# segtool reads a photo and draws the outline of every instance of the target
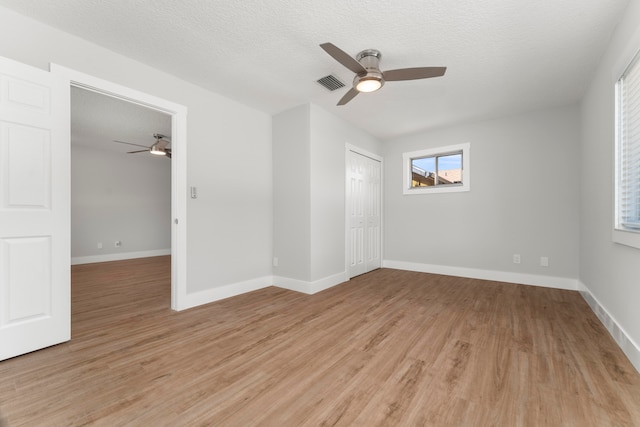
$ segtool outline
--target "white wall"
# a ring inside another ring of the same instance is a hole
[[[310,207],[311,189],[309,167],[310,169],[310,111],[309,104],[305,104],[278,114],[273,117],[273,153],[274,231],[273,256],[278,258],[278,266],[273,266],[274,275],[304,281],[310,280],[311,243],[310,238]]]
[[[126,254],[157,252],[170,253],[171,245],[171,162],[164,157],[151,156],[142,154],[135,156],[76,145],[71,146],[71,252],[72,262],[94,262],[117,257],[126,257]],[[115,241],[122,241],[122,247],[115,247]],[[97,247],[98,241],[103,244],[102,250]]]
[[[395,262],[413,264],[419,269],[456,274],[534,284],[575,288],[578,269],[577,247],[578,237],[578,164],[579,118],[577,106],[568,106],[437,130],[384,142],[385,175],[385,235],[385,265]],[[402,154],[405,152],[470,142],[471,178],[469,192],[416,195],[402,195]],[[540,267],[539,262],[541,256],[549,257],[549,267]],[[512,254],[521,254],[521,264],[512,263]]]
[[[275,285],[312,293],[345,280],[345,148],[346,142],[374,153],[381,153],[380,141],[354,126],[313,104],[306,104],[276,115],[273,119],[274,213],[274,256],[278,258],[279,266],[274,268]]]
[[[640,2],[632,0],[612,39],[582,103],[581,174],[580,268],[579,277],[587,292],[587,299],[638,369],[640,369],[640,250],[614,243],[612,239],[614,205],[614,135],[615,129],[614,84],[635,53],[640,47]]]
[[[51,62],[159,97],[186,106],[188,110],[188,185],[198,187],[198,199],[188,200],[187,263],[187,292],[193,293],[252,280],[256,286],[269,284],[271,271],[272,231],[271,160],[271,119],[269,115],[238,103],[123,56],[0,7],[0,55],[47,70]],[[244,167],[250,167],[254,179],[244,179]]]
[[[315,281],[341,273],[346,275],[345,266],[345,195],[346,169],[345,148],[346,142],[374,154],[380,154],[382,149],[381,142],[369,134],[332,114],[315,104],[311,104],[311,186],[312,190],[311,199],[311,280]]]

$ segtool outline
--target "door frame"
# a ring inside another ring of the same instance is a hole
[[[350,166],[349,161],[349,152],[353,152],[376,161],[380,161],[380,249],[381,268],[383,265],[384,255],[383,251],[384,245],[384,211],[383,207],[384,203],[384,159],[379,155],[356,146],[349,143],[345,143],[345,165],[344,169],[345,173],[345,180],[344,195],[345,199],[344,212],[345,217],[344,230],[344,238],[345,242],[344,246],[345,254],[344,260],[345,264],[345,275],[347,280],[352,279],[349,276],[349,251],[350,247],[349,236],[350,232],[349,221],[350,220],[348,208],[350,202],[348,189],[349,181],[348,171]]]
[[[187,290],[186,281],[187,252],[186,248],[187,232],[187,108],[179,104],[117,84],[74,70],[52,63],[50,67],[50,71],[68,80],[70,86],[92,91],[100,94],[136,104],[170,115],[172,128],[171,133],[172,154],[171,171],[171,223],[171,309],[180,310],[187,308],[186,303]]]

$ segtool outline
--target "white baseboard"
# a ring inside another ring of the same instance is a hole
[[[273,277],[273,286],[291,290],[307,294],[314,294],[349,280],[345,271],[322,279],[311,282],[276,276]]]
[[[520,284],[571,290],[578,290],[578,279],[508,272],[458,267],[405,262],[403,261],[383,260],[383,267],[388,268],[453,276],[472,278],[477,279],[497,281]]]
[[[241,282],[226,285],[192,293],[187,293],[177,310],[182,310],[198,306],[250,292],[271,286],[273,279],[272,275]]]
[[[75,265],[123,260],[130,259],[152,257],[156,256],[171,255],[171,248],[167,249],[153,250],[146,251],[117,253],[101,255],[78,257],[71,257],[71,265]]]
[[[579,289],[580,293],[596,315],[612,336],[638,372],[640,372],[640,346],[636,343],[633,340],[590,291],[585,284],[579,281]]]
[[[193,293],[187,293],[177,310],[182,310],[202,305],[272,286],[288,289],[308,294],[314,294],[343,282],[347,281],[346,272],[331,276],[312,282],[308,282],[292,279],[274,276],[268,276],[209,289]]]

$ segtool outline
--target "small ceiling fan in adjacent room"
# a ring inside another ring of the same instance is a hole
[[[339,48],[331,43],[324,43],[319,46],[341,64],[355,73],[353,86],[340,100],[337,105],[344,105],[350,101],[361,92],[372,92],[378,90],[388,81],[395,81],[410,80],[430,78],[444,76],[447,67],[425,67],[407,68],[384,71],[380,71],[379,64],[382,55],[378,50],[372,49],[364,50],[357,54],[355,59]]]
[[[166,136],[161,134],[156,133],[152,135],[156,140],[156,142],[150,146],[146,146],[138,144],[115,140],[113,142],[146,148],[144,150],[140,150],[128,152],[130,154],[145,152],[160,156],[165,156],[171,160],[171,149],[166,147],[171,143]]]

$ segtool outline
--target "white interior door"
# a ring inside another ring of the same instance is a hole
[[[349,277],[353,277],[362,274],[366,272],[365,252],[365,170],[364,157],[352,151],[348,151],[347,174],[348,231],[348,271]]]
[[[365,160],[365,171],[366,175],[365,184],[365,199],[366,203],[365,208],[365,215],[366,233],[365,242],[366,256],[365,260],[367,272],[381,267],[381,166],[380,162],[370,158],[362,156]]]
[[[379,161],[350,150],[347,150],[347,201],[348,211],[347,228],[348,276],[353,277],[381,267],[381,165]]]
[[[65,341],[70,340],[70,225],[69,82],[48,72],[0,57],[0,361]]]

